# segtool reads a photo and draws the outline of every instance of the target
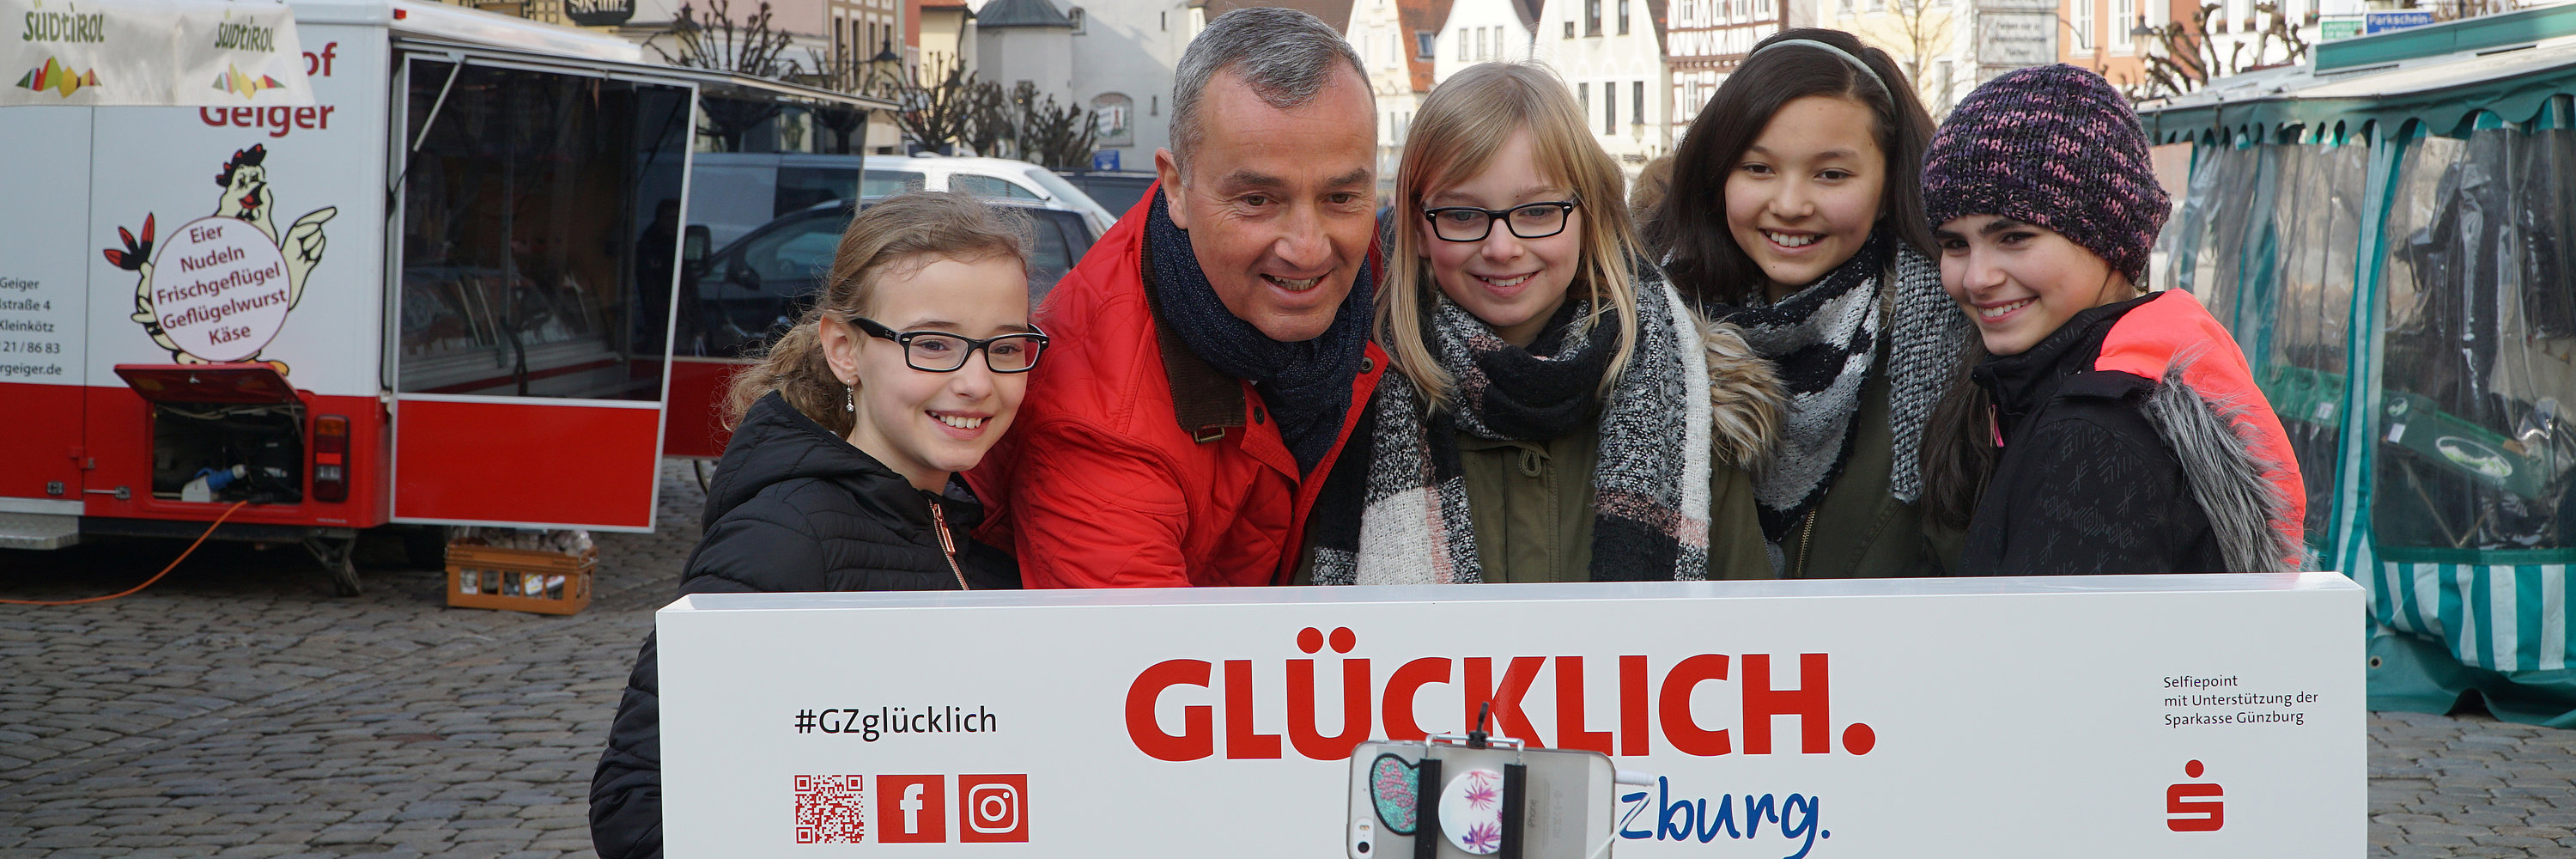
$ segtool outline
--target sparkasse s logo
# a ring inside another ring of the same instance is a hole
[[[946,777],[942,775],[880,775],[876,777],[878,821],[877,830],[879,843],[941,843],[947,841],[946,814],[947,804]]]
[[[2219,784],[2184,782],[2167,786],[2166,826],[2174,832],[2215,832],[2224,827],[2223,789]],[[2183,770],[2188,778],[2200,779],[2206,770],[2202,762],[2195,759],[2187,762]]]

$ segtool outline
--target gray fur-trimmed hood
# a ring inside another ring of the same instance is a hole
[[[2236,398],[2205,394],[2185,380],[2190,357],[2170,365],[2144,402],[2142,409],[2166,446],[2181,463],[2193,496],[2208,518],[2230,570],[2256,572],[2292,572],[2304,567],[2303,510],[2282,492],[2274,478],[2286,466],[2295,480],[2296,464],[2273,462],[2259,454],[2261,425]]]

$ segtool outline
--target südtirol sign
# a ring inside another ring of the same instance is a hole
[[[0,105],[55,105],[300,106],[314,103],[291,8],[275,0],[0,0]]]
[[[2360,590],[2340,574],[2320,574],[897,594],[714,594],[687,596],[658,614],[664,843],[673,859],[749,855],[877,855],[877,843],[950,843],[919,855],[1338,857],[1361,859],[1351,835],[1372,813],[1351,798],[1348,754],[1362,741],[1460,733],[1485,713],[1493,732],[1541,747],[1596,750],[1639,777],[1598,799],[1619,856],[1772,859],[1953,856],[2254,857],[2340,855],[2364,849],[2366,798]]]

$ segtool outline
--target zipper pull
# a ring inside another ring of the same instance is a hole
[[[945,522],[943,508],[935,499],[928,503],[934,520],[935,531],[944,556],[961,590],[971,590],[957,561],[955,545],[948,526]]]
[[[2000,432],[1999,408],[1990,401],[1989,406],[1989,422],[1993,446],[2001,450],[2005,445],[2004,439]]]

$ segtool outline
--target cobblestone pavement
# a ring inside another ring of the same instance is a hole
[[[167,579],[125,600],[77,607],[0,606],[0,858],[437,856],[526,859],[591,856],[585,819],[587,782],[633,654],[696,538],[700,493],[685,463],[671,461],[662,478],[661,530],[651,535],[601,535],[597,597],[582,615],[555,617],[443,607],[443,574],[405,564],[399,539],[370,540],[359,548],[367,595],[338,599],[300,548],[209,543]],[[2387,713],[2370,718],[2370,856],[2576,857],[2576,732],[2524,727],[2483,718]],[[61,599],[122,590],[164,565],[182,543],[109,539],[51,553],[0,552],[0,598]]]
[[[585,816],[588,783],[627,672],[655,609],[669,600],[679,567],[697,538],[701,494],[685,461],[665,461],[656,534],[598,534],[600,560],[593,604],[571,618],[444,607],[444,573],[406,564],[398,536],[361,543],[358,557],[367,594],[339,599],[301,547],[209,542],[167,579],[136,595],[107,603],[66,607],[0,606],[0,857],[423,856],[530,859],[592,855]],[[0,551],[0,598],[64,599],[123,590],[167,564],[184,542],[116,540],[39,553]]]

